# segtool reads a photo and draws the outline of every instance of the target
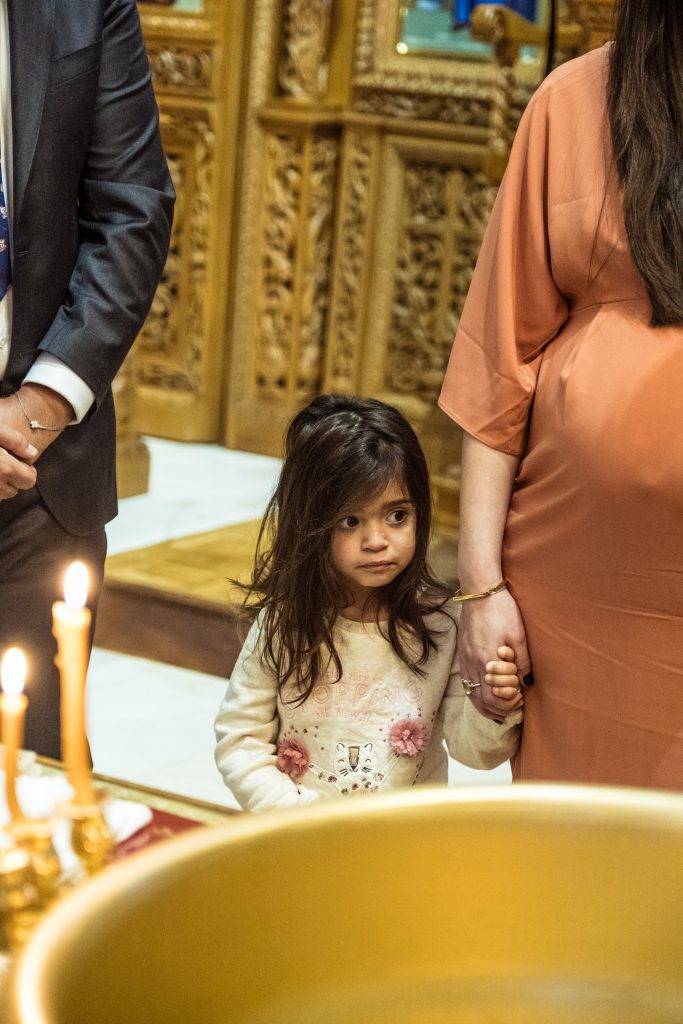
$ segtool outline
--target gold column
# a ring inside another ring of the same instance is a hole
[[[167,265],[150,314],[136,346],[136,395],[134,423],[143,432],[183,440],[214,440],[218,437],[226,337],[227,298],[231,273],[231,246],[242,82],[251,4],[220,0],[201,0],[195,13],[183,12],[175,7],[143,2],[139,5],[160,113],[163,139],[177,193],[175,220]]]
[[[245,127],[238,251],[225,441],[229,446],[279,455],[283,430],[293,413],[320,390],[327,318],[342,114],[348,93],[348,69],[355,15],[355,0],[339,3],[326,0],[255,0]]]

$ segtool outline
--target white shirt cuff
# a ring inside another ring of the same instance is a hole
[[[40,384],[56,392],[66,399],[74,409],[75,417],[69,425],[80,423],[95,401],[95,394],[90,388],[77,374],[51,353],[41,352],[25,377],[23,383],[33,383]]]

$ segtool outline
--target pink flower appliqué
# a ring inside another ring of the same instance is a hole
[[[424,722],[419,719],[406,718],[396,722],[390,727],[389,735],[391,748],[397,755],[407,757],[414,757],[425,749],[428,736],[428,729]]]
[[[294,779],[300,779],[305,774],[309,767],[309,755],[307,749],[298,741],[291,739],[285,739],[278,745],[276,763],[279,770]]]

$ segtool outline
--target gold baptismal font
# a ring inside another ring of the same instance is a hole
[[[195,830],[109,867],[55,907],[37,928],[14,968],[7,993],[6,1024],[189,1024],[322,1024],[455,1024],[680,1024],[683,1011],[683,796],[593,787],[518,785],[480,789],[430,789],[332,802],[304,810],[238,817],[225,827]]]

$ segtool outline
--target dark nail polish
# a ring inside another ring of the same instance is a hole
[[[528,672],[523,678],[524,685],[529,687],[534,685],[534,677],[532,672]]]

